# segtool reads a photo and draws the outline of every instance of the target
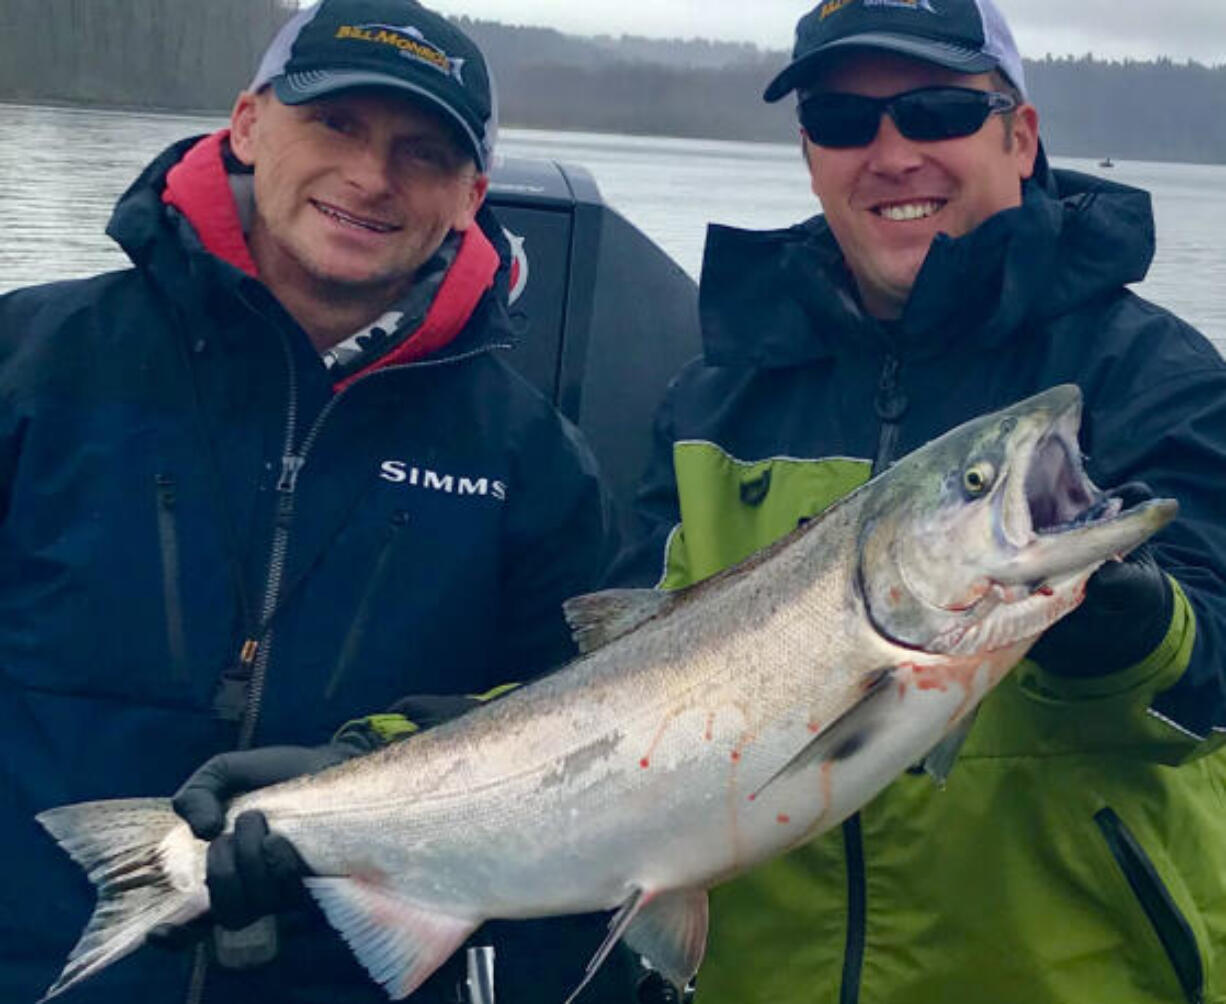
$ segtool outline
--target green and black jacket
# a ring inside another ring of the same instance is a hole
[[[713,893],[710,948],[698,982],[699,1004],[1057,1004],[1226,1001],[1226,752],[1215,752],[1226,733],[1226,505],[1226,363],[1196,330],[1123,288],[1144,276],[1153,253],[1153,222],[1145,192],[1057,171],[1049,190],[1028,184],[1023,207],[999,214],[962,239],[937,238],[900,322],[885,327],[861,313],[830,231],[820,217],[788,230],[756,234],[712,227],[706,252],[701,299],[707,354],[677,377],[658,416],[654,458],[638,502],[644,536],[613,573],[617,583],[682,587],[740,560],[820,512],[886,463],[963,421],[1062,382],[1078,383],[1086,397],[1082,441],[1091,478],[1105,486],[1140,480],[1181,502],[1181,517],[1153,543],[1154,554],[1177,585],[1173,619],[1161,646],[1124,671],[1080,680],[1059,679],[1026,661],[987,699],[947,788],[938,791],[925,776],[904,775],[847,825]]]

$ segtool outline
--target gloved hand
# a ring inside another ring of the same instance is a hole
[[[390,713],[401,715],[420,730],[429,729],[459,716],[472,709],[487,703],[487,699],[471,695],[410,695],[399,700],[388,709]]]
[[[173,806],[199,839],[209,840],[205,880],[210,894],[210,912],[186,925],[159,925],[146,938],[152,944],[176,950],[196,942],[215,923],[232,930],[243,928],[263,916],[294,908],[305,900],[301,877],[309,872],[290,841],[270,831],[263,814],[254,810],[238,815],[232,832],[223,834],[226,803],[238,794],[325,769],[373,749],[376,744],[361,734],[351,733],[319,747],[276,746],[222,754],[208,760],[190,776],[173,798]]]
[[[237,931],[261,917],[296,907],[306,899],[301,879],[309,871],[289,841],[270,830],[262,813],[253,810],[238,815],[232,833],[223,833],[226,804],[236,795],[325,769],[378,748],[394,738],[436,726],[485,702],[479,697],[460,695],[410,695],[397,702],[382,719],[383,728],[374,728],[371,719],[347,725],[332,742],[316,747],[278,746],[221,754],[205,762],[186,781],[173,798],[173,808],[188,824],[197,838],[210,841],[206,867],[206,883],[210,896],[210,912],[185,925],[160,925],[147,936],[148,942],[168,949],[181,949],[195,943],[215,924]],[[404,718],[388,730],[386,718]]]
[[[1085,599],[1079,608],[1049,629],[1032,648],[1028,656],[1049,672],[1067,677],[1085,677],[1111,674],[1143,660],[1158,647],[1172,623],[1174,598],[1171,582],[1144,545],[1130,553],[1124,560],[1103,565],[1087,583]],[[1147,486],[1135,482],[1115,491],[1128,508],[1155,497]]]

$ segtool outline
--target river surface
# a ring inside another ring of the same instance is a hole
[[[115,200],[151,158],[175,139],[219,128],[225,122],[218,117],[151,114],[0,104],[0,260],[0,292],[41,281],[86,275],[124,265],[126,260],[102,233]],[[671,254],[691,275],[698,276],[705,225],[711,220],[743,227],[781,227],[811,215],[818,209],[795,146],[505,129],[500,149],[508,155],[540,157],[583,166],[594,176],[606,200]],[[1054,158],[1054,163],[1144,188],[1153,194],[1159,250],[1148,278],[1137,290],[1198,326],[1226,353],[1226,167],[1122,161],[1108,170],[1091,161]]]

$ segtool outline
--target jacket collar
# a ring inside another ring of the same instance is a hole
[[[1027,183],[1022,206],[997,214],[960,239],[938,236],[924,262],[901,321],[886,328],[864,313],[839,249],[823,216],[784,230],[752,232],[714,225],[709,229],[700,288],[700,304],[707,361],[713,365],[780,367],[804,364],[842,353],[885,347],[909,357],[933,356],[964,340],[989,349],[1020,336],[1028,324],[1045,321],[1095,297],[1143,277],[1153,256],[1153,224],[1148,193],[1085,175],[1054,170],[1047,187]]]

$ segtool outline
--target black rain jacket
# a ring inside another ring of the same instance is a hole
[[[505,240],[488,209],[479,220],[489,245],[503,251],[491,286],[445,282],[430,312],[468,317],[445,346],[412,364],[379,366],[338,389],[302,330],[257,279],[207,250],[183,215],[163,202],[167,173],[195,144],[185,140],[160,156],[120,200],[108,231],[132,259],[133,268],[93,278],[21,290],[0,298],[0,854],[0,1000],[34,1002],[54,979],[92,912],[94,895],[83,873],[33,820],[42,809],[83,800],[168,795],[208,756],[235,748],[243,731],[255,745],[323,743],[345,721],[384,708],[407,693],[475,693],[540,674],[573,654],[560,603],[590,588],[607,555],[609,518],[593,457],[574,429],[499,356],[509,344]],[[383,1002],[386,998],[315,909],[284,919],[279,960],[241,974],[210,965],[203,980],[205,1002]],[[489,928],[473,939],[496,944],[500,1000],[528,1004],[565,997],[604,934],[601,917]],[[143,949],[71,991],[75,1003],[187,1000],[193,956]],[[453,1001],[463,950],[418,994],[423,1001]],[[247,639],[259,642],[254,659],[240,658]]]

